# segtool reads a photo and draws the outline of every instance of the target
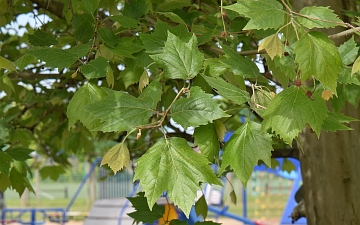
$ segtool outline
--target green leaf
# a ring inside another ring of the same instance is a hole
[[[78,60],[77,56],[65,50],[55,48],[42,47],[40,48],[30,50],[26,53],[36,56],[39,60],[46,62],[46,66],[50,66],[49,67],[62,69],[63,68],[68,68]]]
[[[268,57],[265,56],[266,60],[266,64],[268,67],[269,71],[271,71],[271,75],[276,78],[283,88],[287,88],[288,86],[289,81],[289,77],[284,73],[283,72],[280,68],[275,66],[275,61],[277,57],[279,60],[279,57],[277,56],[272,60]]]
[[[11,156],[6,153],[2,151],[0,151],[0,174],[9,175],[10,168],[10,164],[13,160]]]
[[[169,200],[174,202],[186,215],[189,215],[192,206],[197,195],[197,190],[201,189],[198,184],[203,183],[216,184],[221,185],[220,181],[215,175],[210,167],[206,158],[200,154],[195,152],[187,143],[185,139],[179,138],[171,138],[158,141],[137,161],[137,165],[135,172],[134,180],[139,179],[145,193],[150,209],[152,209],[155,203],[165,190],[169,196]]]
[[[287,144],[291,144],[292,141],[307,124],[315,131],[318,136],[320,136],[320,132],[328,111],[325,102],[317,92],[313,93],[312,99],[308,98],[304,90],[297,87],[293,86],[276,95],[267,108],[264,114],[264,118],[262,125],[263,130],[266,130],[270,128],[278,134]]]
[[[92,148],[93,150],[93,142],[89,140],[87,135],[83,132],[73,132],[75,133],[71,133],[67,139],[65,141],[64,145],[64,149],[69,152],[70,151],[76,154],[77,153],[85,153],[91,151]]]
[[[232,203],[236,205],[237,203],[237,197],[235,192],[233,188],[232,190],[229,195],[230,195],[230,199]]]
[[[130,17],[125,16],[121,15],[115,15],[117,16],[112,16],[108,18],[112,20],[115,22],[119,23],[122,27],[127,28],[137,28],[139,23],[139,21]]]
[[[281,57],[283,53],[283,45],[277,33],[267,37],[262,40],[258,48],[259,53],[262,49],[265,49],[267,53],[270,57],[272,59],[274,59],[275,56],[277,56]]]
[[[153,80],[148,87],[147,86],[141,94],[140,93],[139,99],[143,99],[147,104],[149,108],[157,109],[156,108],[157,103],[161,100],[162,91],[162,87],[158,80]]]
[[[47,46],[56,45],[58,42],[54,36],[38,29],[33,33],[35,34],[31,35],[28,35],[28,39],[30,44],[36,46]]]
[[[11,170],[9,178],[10,178],[12,188],[16,190],[17,194],[18,193],[20,197],[24,191],[26,187],[26,185],[24,183],[24,176],[23,174],[19,172],[13,167]]]
[[[351,75],[353,75],[358,72],[360,71],[360,55],[355,61],[352,68],[351,73]]]
[[[342,61],[338,50],[332,41],[328,38],[326,34],[315,31],[312,31],[302,36],[296,45],[294,51],[296,55],[295,60],[299,65],[301,73],[301,79],[305,80],[313,76],[320,81],[325,85],[334,93],[336,93],[337,77],[341,67],[342,67]]]
[[[259,69],[254,62],[253,62],[248,58],[246,58],[240,55],[235,51],[229,47],[223,45],[222,48],[225,54],[226,59],[221,59],[220,61],[226,65],[229,69],[232,72],[236,75],[239,75],[248,78],[255,78],[260,75]]]
[[[111,46],[106,46],[109,51],[116,55],[120,57],[124,57],[135,58],[132,54],[133,54],[142,50],[143,48],[143,47],[135,43],[134,43],[132,38],[121,38],[119,42],[116,44],[114,48],[109,47]]]
[[[98,29],[97,33],[105,43],[109,46],[113,48],[119,41],[120,40],[109,28],[102,26],[101,25]]]
[[[213,123],[215,124],[215,128],[218,138],[218,140],[222,142],[224,138],[226,132],[226,128],[224,124],[219,120],[217,120]]]
[[[251,97],[251,99],[249,102],[249,104],[252,110],[253,110],[262,117],[265,111],[265,107],[266,109],[270,103],[272,99],[270,92],[267,91],[263,89],[255,89],[255,91]]]
[[[201,70],[204,58],[203,54],[198,50],[197,45],[197,40],[194,34],[188,43],[183,43],[180,39],[170,32],[168,32],[168,37],[165,43],[164,52],[160,54],[150,56],[161,68],[164,68],[165,74],[166,77],[172,79],[191,79],[195,77],[199,72]]]
[[[323,127],[322,128],[327,132],[335,132],[341,130],[352,130],[354,129],[350,128],[343,124],[341,123],[349,123],[353,121],[358,121],[358,119],[352,118],[339,113],[329,112],[327,116],[324,121]]]
[[[13,93],[15,93],[15,89],[14,85],[12,81],[9,77],[10,76],[4,76],[0,79],[2,84],[1,85],[3,86],[4,85],[8,86]],[[2,90],[6,91],[4,89]],[[3,88],[5,87],[1,87]]]
[[[152,224],[153,223],[159,219],[162,218],[165,212],[165,206],[161,205],[160,206],[156,202],[151,211],[147,202],[147,198],[143,196],[139,196],[135,197],[127,197],[127,198],[135,209],[137,211],[127,214],[132,218],[133,218],[135,223],[143,222],[144,223],[148,223]],[[141,194],[144,195],[143,191]]]
[[[40,175],[43,180],[47,178],[49,178],[54,181],[56,181],[59,177],[62,174],[66,173],[64,166],[60,165],[58,166],[46,166],[42,167],[39,171]]]
[[[91,41],[85,44],[80,44],[67,50],[68,52],[77,56],[77,58],[80,58],[88,54],[91,49],[91,45],[92,45]]]
[[[112,70],[111,66],[108,66],[106,74],[106,80],[109,87],[113,88],[115,83],[114,78],[113,70]]]
[[[180,9],[184,7],[191,6],[191,1],[189,0],[164,0],[166,1],[162,1],[162,2],[157,8],[158,11],[169,11],[180,8]]]
[[[142,41],[147,53],[152,54],[156,54],[161,53],[163,52],[163,48],[166,41],[167,40],[168,32],[169,31],[182,40],[187,42],[192,36],[183,24],[177,25],[179,26],[172,27],[167,23],[163,22],[160,20],[158,20],[155,26],[154,31],[153,33],[149,34],[144,33],[140,34],[140,38]]]
[[[97,10],[99,6],[100,0],[90,0],[86,1],[81,1],[81,4],[85,10],[91,14],[92,14]]]
[[[295,167],[294,163],[293,163],[289,160],[286,158],[284,158],[283,161],[282,168],[280,168],[284,171],[288,171],[286,172],[291,173],[292,171],[296,171],[296,167]]]
[[[14,148],[10,148],[10,149],[6,151],[12,158],[18,161],[24,161],[28,159],[32,158],[32,156],[28,155],[35,150],[23,147],[16,147]]]
[[[212,99],[210,94],[207,94],[198,87],[192,87],[189,97],[176,100],[170,110],[173,120],[178,123],[185,128],[192,126],[193,127],[197,127],[200,125],[205,125],[214,120],[224,117],[230,116],[224,112],[219,106],[214,99]]]
[[[147,71],[145,70],[144,70],[139,80],[139,92],[141,93],[143,89],[144,88],[148,85],[150,81],[149,79],[149,75]]]
[[[291,80],[295,80],[296,78],[296,70],[297,66],[295,62],[289,57],[281,57],[276,56],[274,59],[274,63],[277,68],[283,73],[283,75],[277,74],[272,74],[276,77],[278,77],[278,79],[282,79],[283,81],[284,83],[286,78],[288,83],[289,78]],[[285,87],[289,86],[287,85],[283,86]]]
[[[356,44],[353,35],[350,39],[338,47],[339,52],[343,63],[343,65],[348,65],[354,62],[358,54],[359,48]]]
[[[205,74],[209,76],[220,76],[225,73],[226,69],[227,71],[227,66],[218,59],[216,58],[209,58],[211,59],[206,59],[204,62]]]
[[[205,75],[202,76],[206,81],[213,89],[216,92],[220,95],[230,100],[239,105],[241,105],[246,102],[250,99],[249,93],[240,89],[233,85],[227,82],[218,76],[217,78],[213,77],[203,76]]]
[[[207,216],[208,210],[208,206],[204,195],[203,195],[196,201],[195,206],[195,211],[198,216],[201,215],[203,218],[205,220]]]
[[[132,18],[136,20],[140,19],[148,10],[148,2],[145,0],[133,0],[130,2],[125,2],[125,5],[122,14],[125,16]]]
[[[11,183],[10,179],[7,175],[0,173],[0,190],[1,192],[5,192],[6,189],[11,187]]]
[[[73,27],[75,30],[75,32],[74,37],[78,40],[82,42],[87,42],[94,37],[94,29],[95,21],[92,15],[89,13],[77,14],[77,12],[74,16],[72,23]]]
[[[245,30],[256,29],[262,29],[266,30],[267,29],[272,28],[276,29],[283,25],[285,21],[285,13],[283,9],[282,4],[274,0],[265,0],[259,1],[247,0],[243,0],[232,5],[223,7],[223,8],[232,10],[251,19],[243,29]]]
[[[339,25],[335,23],[343,22],[338,17],[333,11],[333,10],[329,9],[329,6],[325,7],[317,6],[309,6],[301,9],[299,13],[306,16],[306,17],[299,16],[298,19],[299,23],[308,28],[311,29],[315,27],[318,28],[330,28]],[[333,21],[332,22],[328,22],[323,20]]]
[[[95,102],[99,101],[104,98],[108,94],[104,90],[91,83],[87,83],[77,91],[73,97],[70,101],[67,110],[67,114],[69,122],[68,123],[69,129],[74,125],[77,120],[79,120],[83,123],[85,127],[91,131],[96,127],[100,126],[100,119],[97,119],[84,109],[84,106],[88,105]]]
[[[174,219],[172,220],[171,220],[169,225],[188,225],[188,223],[187,222],[183,220]]]
[[[223,161],[221,167],[221,172],[225,171],[226,167],[230,165],[236,175],[241,181],[244,186],[246,186],[248,180],[253,170],[255,165],[257,165],[258,161],[261,160],[269,166],[271,165],[271,160],[272,142],[271,135],[261,131],[261,125],[253,121],[249,121],[236,130],[224,147],[223,157]]]
[[[124,83],[126,89],[131,85],[139,82],[140,78],[144,71],[144,68],[137,66],[133,66],[135,67],[128,67],[120,73],[121,76]]]
[[[19,58],[14,62],[16,66],[18,66],[21,71],[23,71],[25,67],[29,65],[30,63],[37,62],[37,58],[35,56],[27,54],[24,55]]]
[[[11,72],[11,71],[15,71],[16,69],[16,67],[13,62],[12,62],[5,58],[1,56],[0,57],[0,69],[2,68],[7,70]]]
[[[109,150],[104,156],[101,162],[100,166],[107,164],[115,174],[119,171],[125,167],[129,167],[130,165],[130,155],[129,151],[127,147],[124,143],[118,143]]]
[[[107,70],[108,66],[108,61],[104,58],[100,56],[95,59],[90,61],[89,63],[82,66],[81,67],[81,71],[87,79],[97,78],[106,77]]]
[[[144,125],[150,122],[147,120],[152,116],[153,110],[149,106],[147,99],[139,99],[129,94],[123,92],[115,91],[109,91],[107,96],[102,99],[102,100],[86,106],[84,108],[90,115],[97,118],[101,120],[101,125],[92,130],[96,130],[105,132],[120,131],[129,131],[133,129],[137,126]]]
[[[351,76],[351,67],[344,66],[341,70],[338,77],[338,81],[339,83],[348,84],[355,84],[360,86],[360,82],[357,76]]]
[[[187,25],[186,24],[181,17],[176,14],[172,12],[156,12],[159,14],[164,16],[168,18],[174,22],[181,24]]]
[[[220,146],[217,134],[214,124],[208,124],[206,125],[200,126],[195,129],[194,134],[195,141],[194,143],[199,149],[201,154],[205,156],[211,162],[215,159],[213,158],[218,158],[219,154]]]

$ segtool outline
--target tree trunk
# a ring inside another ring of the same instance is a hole
[[[303,150],[300,157],[304,190],[304,195],[308,225],[328,225],[332,224],[339,225],[360,225],[360,126],[360,122],[354,122],[350,125],[353,131],[340,131],[335,133],[331,132],[322,132],[319,140],[316,135],[307,130],[302,134],[301,139]],[[328,6],[340,15],[341,10],[346,8],[341,0],[296,0],[293,5],[297,11],[303,7],[309,5],[318,5]],[[348,103],[341,112],[347,115],[359,119],[360,117],[360,109],[356,109]],[[329,34],[338,32],[340,31],[332,29]],[[338,40],[337,45],[345,40]]]

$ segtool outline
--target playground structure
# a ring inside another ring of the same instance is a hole
[[[236,186],[236,190],[242,190],[242,213],[230,211],[232,207],[227,206],[230,204],[224,204],[223,198],[225,189],[220,189],[220,195],[218,191],[205,193],[208,197],[208,201],[212,199],[217,198],[215,202],[209,202],[209,211],[216,218],[223,216],[244,222],[246,224],[260,224],[268,219],[265,215],[267,210],[279,220],[281,219],[280,224],[291,224],[291,219],[288,217],[296,203],[293,196],[288,197],[292,186],[292,196],[296,192],[301,182],[298,165],[297,166],[297,172],[285,173],[280,170],[282,161],[280,160],[280,166],[274,170],[261,166],[256,167],[248,185],[247,190],[243,189],[241,185]],[[132,219],[126,215],[133,210],[130,203],[124,197],[135,193],[136,188],[132,182],[131,172],[124,177],[125,174],[119,174],[120,178],[115,176],[108,176],[109,182],[99,182],[98,187],[98,197],[84,222],[85,225],[99,224],[99,220],[104,225],[119,224],[123,225],[132,224]],[[45,223],[48,220],[62,224],[66,223],[69,218],[69,210],[79,194],[79,193],[94,170],[97,172],[99,178],[103,177],[106,173],[103,169],[98,167],[100,159],[96,159],[93,163],[90,169],[83,179],[82,182],[68,204],[66,208],[5,208],[2,212],[1,218],[2,224],[7,224],[7,222],[15,222],[32,225]],[[283,201],[278,204],[275,209],[265,205],[263,200],[272,196],[277,198],[286,196]],[[190,216],[190,220],[195,221],[200,219],[194,213]],[[295,223],[298,224],[306,224],[303,219]],[[287,184],[282,184],[279,180],[280,178],[285,180]],[[277,207],[281,207],[277,210],[278,214],[274,213]],[[27,220],[23,219],[24,216],[31,219]],[[284,208],[286,199],[289,200]]]

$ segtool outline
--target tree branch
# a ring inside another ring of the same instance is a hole
[[[65,18],[62,12],[63,12],[64,5],[62,2],[54,0],[51,0],[51,3],[50,0],[32,0],[30,1],[34,3],[38,5],[37,6],[46,10],[60,18],[64,19]]]
[[[54,79],[59,79],[61,76],[61,74],[54,74],[48,73],[44,74],[34,73],[30,70],[23,70],[25,71],[13,72],[8,74],[8,77],[12,80],[35,80]]]

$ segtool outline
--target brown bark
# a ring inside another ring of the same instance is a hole
[[[355,130],[351,131],[342,131],[334,133],[328,133],[322,132],[319,140],[316,135],[306,131],[302,139],[304,154],[301,154],[301,163],[304,189],[305,191],[305,204],[306,206],[308,225],[327,225],[331,224],[354,225],[360,224],[360,162],[360,124],[356,122],[350,125]],[[344,113],[355,118],[360,118],[360,110],[348,105],[344,108]]]
[[[304,132],[301,137],[301,141],[303,146],[303,152],[300,156],[303,180],[305,205],[306,206],[307,220],[309,225],[328,225],[332,224],[351,225],[360,225],[360,162],[360,122],[355,122],[350,125],[353,131],[341,131],[334,133],[330,133],[322,132],[319,140],[316,135],[308,131]],[[292,3],[297,11],[303,7],[309,5],[328,6],[340,15],[342,9],[346,8],[341,0],[299,0]],[[345,114],[355,118],[360,118],[360,109],[357,109],[347,103],[342,112]],[[341,28],[329,30],[328,34],[339,33]],[[337,40],[337,45],[345,40]]]

